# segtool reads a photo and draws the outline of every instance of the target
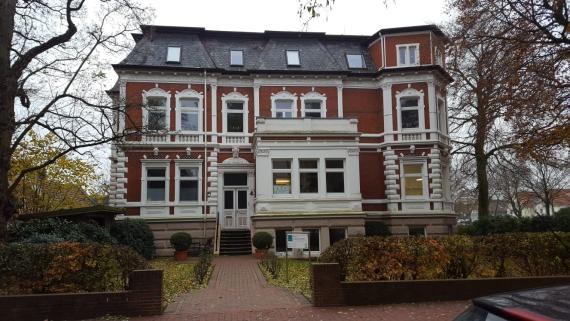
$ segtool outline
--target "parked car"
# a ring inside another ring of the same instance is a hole
[[[566,321],[570,320],[570,285],[544,288],[498,294],[474,299],[472,306],[454,320],[455,321],[547,321],[562,320]]]

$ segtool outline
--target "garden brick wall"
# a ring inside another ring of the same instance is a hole
[[[386,281],[362,282],[340,282],[340,266],[336,263],[317,263],[311,265],[313,300],[313,305],[321,307],[325,306],[362,305],[385,304],[415,302],[467,300],[482,296],[498,293],[533,288],[566,284],[570,284],[570,276],[556,276],[509,278],[467,279],[426,280]]]
[[[52,320],[75,320],[99,317],[106,315],[144,316],[161,314],[161,304],[163,275],[162,270],[139,270],[132,272],[129,276],[128,290],[118,292],[76,293],[52,294],[43,294],[0,296],[0,320],[5,321],[42,321],[47,319]]]

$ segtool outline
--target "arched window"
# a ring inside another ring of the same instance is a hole
[[[283,91],[278,93],[271,95],[272,107],[272,117],[277,118],[297,118],[297,97],[293,94],[286,91]]]
[[[223,95],[222,99],[223,109],[223,133],[248,133],[248,96],[237,92],[232,92],[226,95]]]
[[[170,93],[158,88],[153,88],[148,91],[143,91],[143,125],[146,130],[155,131],[168,131],[170,127]]]
[[[412,88],[408,88],[396,94],[398,115],[398,126],[400,130],[406,130],[423,129],[425,128],[424,121],[424,105],[423,92]]]
[[[326,118],[326,96],[322,94],[312,91],[301,96],[301,113],[302,117],[309,118]]]
[[[203,129],[203,94],[191,89],[186,89],[181,92],[176,92],[176,130],[184,132],[201,132]]]

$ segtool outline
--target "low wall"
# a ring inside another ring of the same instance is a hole
[[[570,284],[570,276],[525,277],[517,278],[462,279],[428,280],[385,281],[363,282],[340,282],[340,266],[336,263],[315,263],[311,265],[312,279],[312,290],[313,306],[369,305],[414,302],[465,300],[487,295],[504,292],[540,287],[566,284]]]
[[[153,218],[151,219],[146,219],[147,222],[154,235],[155,240],[156,254],[158,256],[173,256],[174,251],[170,244],[170,239],[171,235],[177,232],[184,232],[189,233],[192,237],[193,242],[207,242],[204,238],[204,220],[199,218]],[[215,229],[215,218],[208,218],[206,222],[206,238],[213,238]]]
[[[4,321],[15,321],[76,320],[100,317],[106,315],[147,316],[161,314],[161,305],[163,274],[162,270],[138,270],[132,272],[129,276],[128,290],[117,292],[75,293],[53,294],[40,294],[22,295],[0,296],[0,319]]]

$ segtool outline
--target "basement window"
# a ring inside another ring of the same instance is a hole
[[[167,57],[166,62],[169,63],[180,63],[180,61],[181,47],[169,46],[167,49]]]

